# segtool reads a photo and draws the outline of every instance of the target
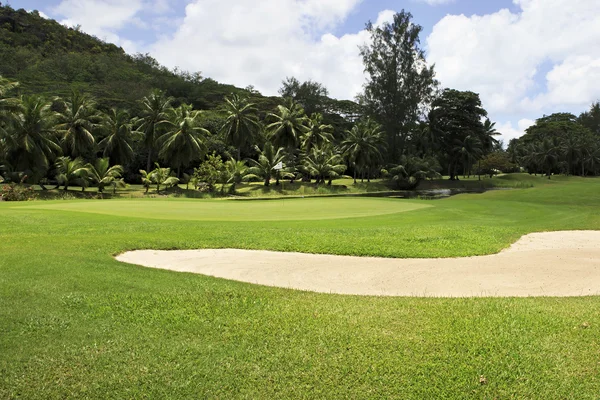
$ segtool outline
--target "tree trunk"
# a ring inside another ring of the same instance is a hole
[[[354,180],[354,184],[358,183],[357,182],[357,173],[356,168],[354,168],[354,172],[353,174]]]
[[[242,148],[238,147],[237,152],[237,161],[241,161],[241,149]]]
[[[478,167],[478,180],[481,181],[481,160],[479,160]]]
[[[149,149],[147,161],[147,166],[146,171],[149,172],[150,172],[152,159],[152,149]]]

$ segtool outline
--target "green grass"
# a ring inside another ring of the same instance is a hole
[[[600,229],[600,179],[559,178],[549,181],[534,177],[535,188],[459,196],[444,200],[407,202],[431,207],[389,214],[354,217],[334,209],[337,219],[300,220],[305,211],[285,220],[233,221],[244,218],[243,207],[268,207],[258,211],[264,217],[281,201],[257,202],[166,200],[131,200],[137,207],[127,207],[117,199],[104,202],[124,206],[129,217],[37,207],[72,207],[82,202],[0,203],[0,398],[390,398],[413,399],[445,398],[596,399],[600,390],[600,298],[456,299],[385,298],[326,295],[263,287],[196,275],[149,269],[118,263],[111,256],[128,249],[221,248],[227,247],[395,257],[438,257],[486,254],[501,250],[523,234],[536,231],[571,229]],[[358,205],[371,200],[369,208],[392,208],[405,200],[343,199]],[[191,210],[187,219],[156,219],[152,214],[169,213],[168,205]],[[206,220],[202,208],[231,207],[218,221]],[[305,199],[295,204],[316,206],[308,211],[317,216],[331,199],[309,202]],[[487,377],[488,385],[479,385],[480,375]],[[96,201],[84,207],[96,208]]]
[[[18,209],[36,209],[68,211],[154,219],[210,221],[272,221],[295,220],[320,220],[365,217],[398,213],[426,208],[432,206],[421,202],[403,202],[392,199],[369,199],[333,198],[329,199],[309,198],[307,199],[297,199],[262,201],[204,200],[205,201],[168,199],[154,200],[103,200],[39,202],[33,205],[17,206]]]

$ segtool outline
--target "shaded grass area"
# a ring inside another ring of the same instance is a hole
[[[523,234],[535,231],[570,229],[600,229],[600,180],[571,178],[517,191],[501,191],[422,202],[434,207],[389,215],[313,221],[176,221],[47,210],[13,208],[14,204],[0,203],[0,398],[135,398],[139,397],[182,398],[559,398],[595,399],[600,391],[599,298],[467,299],[423,299],[360,297],[315,294],[263,287],[189,274],[141,268],[116,262],[110,255],[129,249],[152,248],[159,249],[225,247],[401,257],[474,255],[499,251]],[[481,374],[488,384],[480,385]]]
[[[92,187],[82,191],[80,187],[72,186],[66,192],[62,188],[42,190],[40,186],[35,186],[37,199],[44,200],[108,199],[123,198],[181,198],[204,199],[235,196],[252,199],[285,197],[290,196],[300,197],[307,196],[336,196],[383,193],[398,191],[397,185],[393,181],[378,179],[354,183],[352,179],[341,179],[334,181],[333,186],[297,181],[291,183],[287,181],[282,181],[276,186],[274,180],[269,187],[265,187],[262,182],[244,183],[236,185],[235,193],[230,191],[231,185],[218,185],[214,193],[201,192],[183,184],[168,189],[162,188],[159,193],[154,186],[147,192],[142,185],[133,184],[124,189],[118,189],[116,193],[107,189],[101,195],[96,188]],[[443,189],[464,189],[471,190],[501,188],[511,188],[520,189],[533,187],[537,184],[544,185],[548,180],[540,176],[532,176],[525,174],[510,174],[492,178],[484,177],[480,180],[474,176],[456,181],[450,181],[446,178],[424,181],[420,183],[418,190]],[[554,179],[564,179],[564,177],[555,177]]]

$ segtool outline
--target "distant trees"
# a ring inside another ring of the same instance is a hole
[[[200,160],[205,156],[207,149],[205,142],[206,137],[210,135],[210,132],[200,126],[200,112],[194,109],[189,105],[184,104],[175,109],[169,109],[166,122],[164,121],[165,131],[157,140],[157,144],[159,148],[159,157],[163,160],[177,169],[177,175],[180,176],[181,167],[187,167],[192,163]]]
[[[40,61],[37,46],[42,46],[49,57],[45,65],[60,80],[80,83],[62,85],[58,91],[41,96],[18,96],[19,84],[0,77],[0,174],[5,181],[29,184],[53,181],[67,188],[77,185],[98,187],[98,192],[141,181],[148,191],[155,185],[158,192],[179,182],[211,191],[220,184],[235,192],[237,185],[248,180],[261,180],[266,186],[285,178],[326,185],[348,173],[356,180],[383,177],[403,188],[414,188],[421,180],[437,178],[442,171],[452,180],[473,174],[493,174],[497,171],[525,169],[533,174],[600,175],[600,103],[578,116],[564,113],[541,117],[521,138],[511,141],[506,152],[496,138],[499,133],[476,93],[449,89],[440,91],[433,67],[427,64],[419,39],[422,28],[413,21],[410,13],[403,11],[395,15],[392,22],[379,25],[366,25],[372,41],[360,50],[368,80],[356,101],[332,99],[323,83],[286,77],[280,90],[281,98],[263,96],[252,87],[241,89],[225,85],[195,73],[168,70],[148,55],[127,56],[113,46],[71,30],[67,41],[62,27],[47,23],[53,34],[45,36],[57,49],[39,41],[35,34],[22,38],[28,46],[17,46],[27,60]],[[33,29],[40,18],[25,12],[22,16],[0,6],[0,15],[11,21],[24,21],[23,30]],[[0,65],[18,64],[14,54],[0,43]],[[70,90],[70,86],[90,88],[85,92]],[[24,92],[36,92],[28,80]],[[110,80],[119,72],[128,79]],[[99,82],[89,83],[90,78],[97,72]],[[14,41],[14,34],[2,31]]]
[[[598,155],[600,151],[600,106],[595,102],[588,111],[583,113],[578,117],[569,113],[557,113],[538,119],[534,125],[527,129],[526,134],[520,138],[512,140],[509,144],[508,151],[513,160],[532,174],[543,173],[550,179],[552,174],[559,173],[584,176],[600,174]]]
[[[252,145],[256,141],[256,136],[261,128],[258,116],[258,111],[255,105],[247,100],[235,94],[225,100],[225,109],[227,117],[222,128],[225,142],[237,148],[237,160],[241,161],[241,154],[242,150]]]
[[[432,103],[432,108],[429,114],[430,128],[435,139],[440,143],[441,155],[447,166],[447,172],[451,180],[457,179],[461,164],[464,174],[468,173],[474,161],[480,158],[484,153],[482,140],[488,141],[487,137],[495,133],[495,131],[486,132],[482,119],[488,115],[483,107],[478,94],[471,92],[463,92],[455,90],[447,89]]]
[[[392,22],[377,27],[370,22],[366,26],[372,41],[360,49],[368,79],[363,94],[360,98],[368,113],[382,124],[387,139],[388,149],[388,161],[397,160],[407,149],[407,143],[411,127],[418,121],[434,98],[438,84],[435,78],[434,68],[426,63],[424,50],[420,47],[419,36],[422,30],[421,26],[413,22],[411,14],[403,10],[395,15]]]

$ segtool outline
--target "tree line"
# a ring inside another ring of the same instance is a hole
[[[267,186],[285,179],[330,185],[344,174],[357,179],[387,178],[399,188],[414,188],[423,180],[447,175],[453,180],[465,176],[523,169],[533,173],[560,173],[589,175],[598,173],[597,153],[600,122],[600,109],[597,104],[579,118],[569,114],[557,114],[539,119],[523,138],[511,142],[506,152],[496,138],[498,134],[477,93],[439,88],[433,66],[428,66],[418,38],[423,28],[412,22],[412,14],[402,11],[390,22],[380,26],[366,25],[371,37],[371,44],[360,49],[368,79],[356,102],[332,100],[323,84],[312,81],[301,82],[293,77],[283,81],[279,99],[268,108],[256,102],[257,93],[250,87],[227,96],[216,108],[199,110],[191,103],[158,89],[153,90],[127,108],[99,103],[92,95],[74,89],[68,96],[16,95],[19,84],[6,78],[0,78],[0,171],[4,180],[49,185],[87,187],[93,185],[101,191],[110,186],[114,191],[128,183],[141,183],[148,189],[155,186],[157,191],[181,183],[214,191],[217,183],[230,184],[231,191],[243,181],[261,181]]]

